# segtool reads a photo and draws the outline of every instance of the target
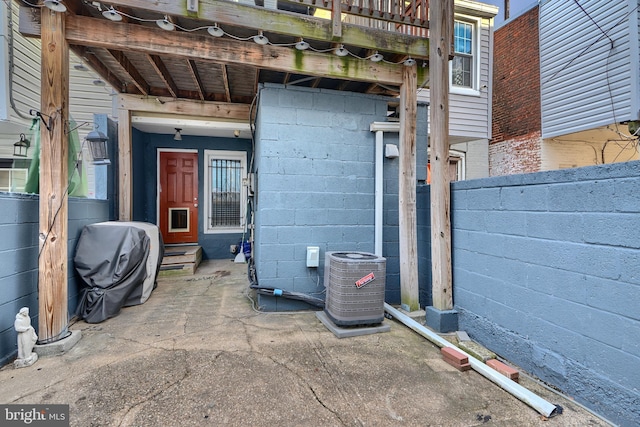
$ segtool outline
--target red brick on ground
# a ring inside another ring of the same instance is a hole
[[[441,348],[441,353],[445,361],[457,369],[461,371],[465,371],[470,369],[471,367],[467,356],[460,352],[452,348],[448,347]]]
[[[500,373],[505,376],[516,382],[520,381],[519,380],[519,372],[515,369],[495,359],[491,359],[486,362],[486,364]]]

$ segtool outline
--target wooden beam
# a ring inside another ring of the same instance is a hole
[[[130,79],[139,91],[141,93],[144,95],[148,95],[150,92],[150,86],[147,82],[142,76],[134,65],[130,61],[126,56],[124,52],[113,49],[107,49],[107,51],[113,58],[122,68],[124,72],[128,75]]]
[[[147,54],[147,58],[155,70],[158,75],[165,84],[170,93],[173,98],[178,98],[178,89],[176,84],[161,58],[157,55],[153,55]]]
[[[163,114],[170,114],[196,116],[228,120],[249,121],[249,104],[237,104],[222,102],[205,102],[186,100],[163,99],[159,98],[122,94],[118,96],[118,109],[139,112]]]
[[[119,189],[118,187],[119,200],[118,205],[120,221],[131,221],[133,205],[132,198],[133,191],[132,186],[132,179],[133,175],[131,158],[132,154],[131,119],[131,112],[126,109],[118,109],[118,157]]]
[[[231,96],[229,82],[228,76],[227,67],[225,64],[221,64],[222,83],[224,88],[225,94],[225,99],[227,102],[231,102]]]
[[[81,16],[67,16],[67,39],[70,43],[100,48],[139,52],[151,55],[168,55],[179,58],[223,63],[248,65],[272,70],[340,79],[367,81],[395,85],[399,86],[402,82],[402,65],[365,61],[357,58],[345,57],[308,51],[301,52],[287,47],[269,45],[265,46],[224,38],[215,39],[206,34],[199,34],[183,32],[169,32],[157,28],[121,23]]]
[[[340,39],[342,36],[342,31],[341,8],[341,1],[336,1],[334,0],[332,4],[331,16],[332,28],[332,40]]]
[[[432,268],[432,297],[434,309],[450,311],[453,307],[453,296],[451,258],[450,192],[449,159],[449,79],[448,67],[449,54],[453,52],[452,46],[453,24],[453,0],[430,1],[430,29],[432,41],[432,48],[430,66],[430,139],[431,151],[430,155],[431,179],[431,246]]]
[[[203,21],[218,23],[222,28],[226,25],[255,29],[303,38],[307,40],[330,41],[338,41],[343,44],[407,55],[416,58],[428,58],[429,50],[429,42],[428,38],[414,36],[345,23],[341,23],[341,36],[334,36],[334,21],[300,14],[296,14],[244,5],[236,2],[213,0],[200,0],[197,18]],[[118,9],[125,7],[133,9],[140,9],[152,12],[156,15],[168,15],[194,18],[192,14],[187,13],[184,6],[184,2],[172,0],[110,0],[109,4]]]
[[[417,72],[416,65],[403,67],[403,83],[400,89],[400,119],[399,146],[400,151],[399,162],[399,250],[400,268],[401,302],[403,309],[416,312],[419,308],[418,267],[417,238],[416,189],[416,132],[417,110],[417,93],[416,88]]]
[[[46,123],[41,123],[41,140],[39,189],[40,193],[39,214],[39,239],[40,253],[38,259],[38,297],[39,301],[38,328],[39,343],[54,342],[66,337],[68,330],[68,231],[67,227],[68,215],[67,195],[68,183],[68,144],[67,137],[69,113],[69,47],[65,38],[65,15],[42,7],[41,12],[42,27],[40,112]]]
[[[200,100],[205,101],[205,92],[203,83],[194,60],[188,60],[187,63],[188,68],[196,86]]]

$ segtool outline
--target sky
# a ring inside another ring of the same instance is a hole
[[[532,5],[537,3],[537,0],[509,0],[510,6],[510,19],[514,18],[519,15],[526,10]],[[495,18],[494,23],[495,27],[499,27],[504,21],[504,0],[476,0],[483,3],[490,4],[498,6],[500,10],[498,14]]]

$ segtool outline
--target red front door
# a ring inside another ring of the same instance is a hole
[[[165,244],[197,243],[198,239],[198,154],[193,152],[160,152],[159,225]]]

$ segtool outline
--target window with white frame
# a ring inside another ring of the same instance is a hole
[[[478,51],[478,37],[477,30],[479,26],[479,22],[472,20],[462,20],[456,19],[454,22],[454,57],[451,63],[451,81],[452,89],[466,89],[477,90],[478,71],[478,67],[477,63],[479,58]]]
[[[246,174],[246,152],[234,151],[205,150],[205,165],[206,171],[205,194],[205,233],[215,233],[238,232],[243,230],[246,202],[246,187],[242,184]]]

